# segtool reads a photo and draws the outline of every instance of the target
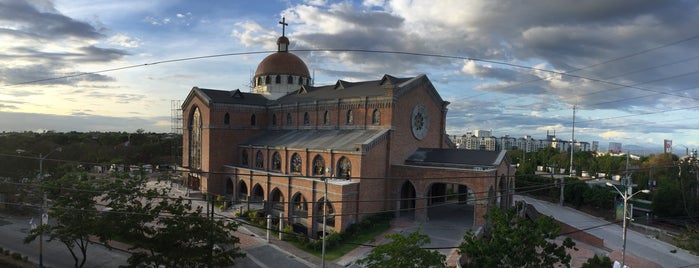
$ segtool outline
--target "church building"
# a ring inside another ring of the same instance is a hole
[[[375,81],[340,81],[327,85],[314,85],[307,66],[303,60],[289,51],[289,39],[283,34],[277,39],[278,51],[260,61],[255,73],[251,92],[193,87],[182,105],[183,115],[183,167],[189,171],[186,180],[189,187],[258,209],[311,236],[317,236],[322,227],[323,210],[327,212],[327,230],[338,232],[370,215],[387,212],[429,221],[430,207],[451,202],[472,208],[475,225],[484,224],[483,216],[489,206],[507,207],[512,203],[515,170],[505,152],[457,150],[445,132],[448,101],[443,100],[427,76],[398,77],[378,74]]]

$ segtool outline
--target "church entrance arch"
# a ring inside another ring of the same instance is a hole
[[[260,185],[261,184],[255,184],[255,185],[252,190],[250,200],[253,202],[260,202],[260,203],[264,201],[264,191]]]
[[[233,195],[234,191],[233,183],[231,178],[229,177],[227,177],[226,180],[225,192],[226,198],[229,198]]]
[[[241,180],[238,185],[238,199],[242,201],[244,201],[248,200],[248,188],[245,182]]]
[[[427,207],[427,217],[430,221],[435,220],[447,220],[451,222],[455,222],[469,224],[473,224],[475,215],[475,194],[473,190],[465,184],[442,182],[435,182],[426,187]]]
[[[398,217],[403,216],[414,217],[415,213],[416,197],[416,191],[414,185],[407,179],[401,186],[400,191],[398,211]]]

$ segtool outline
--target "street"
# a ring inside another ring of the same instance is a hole
[[[568,224],[604,240],[605,246],[615,251],[622,252],[622,227],[617,224],[608,224],[608,221],[594,217],[569,207],[562,207],[558,205],[528,197],[515,195],[515,201],[523,200],[532,205],[542,214],[551,216],[557,220]],[[626,251],[627,259],[631,255],[651,261],[666,267],[699,267],[699,257],[693,255],[687,251],[664,242],[644,235],[630,229],[628,229]]]
[[[0,215],[0,237],[2,237],[0,244],[4,249],[20,253],[25,256],[31,261],[38,264],[39,262],[39,243],[38,239],[26,245],[23,241],[30,229],[29,222],[31,218]],[[87,250],[88,258],[85,267],[118,267],[125,264],[129,254],[118,250],[110,250],[99,244],[90,244]],[[51,267],[74,267],[74,261],[68,250],[64,244],[56,241],[49,242],[45,241],[43,244],[43,260],[44,266]]]

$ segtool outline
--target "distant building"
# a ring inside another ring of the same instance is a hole
[[[613,154],[618,154],[622,152],[622,144],[617,142],[609,142],[608,152],[612,153]]]
[[[571,147],[571,142],[566,140],[558,139],[555,135],[555,130],[552,135],[548,130],[545,139],[534,139],[528,135],[518,138],[511,137],[507,135],[497,138],[492,135],[492,131],[476,130],[474,131],[469,131],[465,134],[461,136],[455,135],[450,137],[459,149],[472,150],[494,151],[520,149],[526,152],[535,152],[550,147],[554,148],[560,152],[568,152]],[[577,141],[573,143],[575,151],[590,151],[591,147],[590,143],[586,142]]]

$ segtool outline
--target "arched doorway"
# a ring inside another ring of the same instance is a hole
[[[272,207],[275,213],[274,215],[278,215],[279,212],[284,212],[284,207],[285,203],[283,194],[282,193],[278,188],[273,188],[275,189],[271,192],[270,199]]]
[[[471,188],[464,184],[444,182],[435,182],[426,187],[427,207],[426,215],[429,221],[444,221],[452,223],[463,223],[465,227],[474,224],[475,212],[475,193]]]
[[[335,222],[335,214],[334,209],[330,201],[326,201],[325,198],[320,198],[316,203],[314,209],[314,215],[317,229],[315,236],[319,238],[323,236],[323,225],[322,225],[324,217],[324,212],[328,214],[325,218],[327,227],[326,230],[326,235],[334,230]],[[325,204],[325,207],[322,205]]]
[[[225,194],[227,198],[233,197],[232,196],[234,192],[234,189],[232,179],[229,177],[226,178]]]
[[[248,188],[245,182],[241,180],[238,184],[238,199],[241,201],[247,201],[248,199]]]
[[[305,197],[298,191],[293,197],[291,201],[290,212],[290,221],[292,225],[294,232],[303,234],[308,235],[307,219],[308,217],[308,203]]]
[[[253,187],[250,200],[253,202],[260,202],[260,203],[264,201],[264,192],[260,184],[255,184],[255,186]]]
[[[398,214],[399,217],[404,216],[414,217],[415,213],[416,197],[416,193],[415,188],[410,181],[406,180],[402,185],[400,191],[399,203]]]

